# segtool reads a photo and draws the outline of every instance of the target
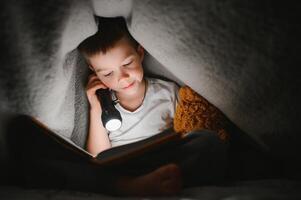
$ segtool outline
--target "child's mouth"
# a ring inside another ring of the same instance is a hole
[[[127,86],[121,89],[126,89],[131,88],[134,84],[136,82],[134,82],[132,83]]]

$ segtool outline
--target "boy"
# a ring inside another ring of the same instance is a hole
[[[103,151],[111,147],[125,144],[141,140],[160,132],[164,129],[170,127],[175,110],[177,87],[175,83],[154,79],[145,79],[143,72],[142,63],[144,56],[144,49],[132,38],[127,29],[124,19],[119,17],[109,19],[103,18],[99,18],[100,30],[94,35],[82,42],[78,48],[85,58],[90,68],[94,72],[89,78],[86,90],[87,95],[90,105],[90,118],[89,133],[87,141],[87,151],[94,156]],[[132,179],[128,178],[121,178],[117,183],[118,187],[123,189],[124,193],[139,194],[172,194],[178,192],[181,187],[181,180],[179,168],[176,164],[168,164],[146,175]],[[108,133],[100,120],[102,111],[100,104],[95,93],[99,88],[109,88],[114,92],[113,95],[118,99],[119,103],[116,107],[120,112],[123,120],[122,129]]]
[[[144,139],[162,131],[166,128],[170,127],[175,110],[178,87],[173,83],[155,79],[144,78],[142,64],[144,54],[144,50],[131,36],[126,27],[124,19],[120,18],[100,18],[99,32],[82,42],[79,46],[79,50],[84,56],[91,70],[95,73],[90,76],[87,86],[86,91],[90,106],[90,120],[89,135],[87,141],[87,150],[94,156],[103,151],[114,146],[122,145]],[[223,156],[220,160],[217,155],[221,155],[224,149],[216,139],[212,133],[203,132],[187,138],[181,147],[164,152],[169,157],[173,157],[170,162],[175,162],[180,164],[163,164],[158,162],[158,166],[163,165],[148,174],[136,177],[121,177],[115,181],[115,186],[120,189],[126,194],[174,194],[180,190],[182,186],[182,174],[185,181],[192,182],[192,177],[198,177],[194,171],[199,171],[203,173],[201,179],[204,181],[220,176],[220,174],[212,165],[218,164],[221,168],[222,166],[219,161],[223,162]],[[123,123],[120,130],[108,133],[101,122],[101,106],[94,92],[101,88],[108,88],[112,90],[115,97],[119,100],[119,104],[115,106],[121,113],[123,119]],[[203,139],[195,139],[197,135],[201,135]],[[210,169],[213,169],[213,174],[206,172]],[[157,162],[156,156],[151,162]],[[201,163],[195,166],[195,162]],[[188,153],[192,156],[187,157]]]
[[[94,73],[89,78],[87,86],[87,95],[90,105],[90,125],[89,134],[87,142],[87,149],[91,154],[95,156],[99,153],[111,147],[130,143],[144,139],[162,131],[163,130],[170,127],[174,113],[176,104],[176,95],[179,88],[173,83],[156,79],[144,78],[142,63],[144,55],[144,50],[131,36],[128,32],[124,21],[119,17],[114,19],[101,19],[101,26],[99,32],[79,45],[79,49],[85,57],[88,63],[90,68]],[[112,90],[119,102],[116,107],[120,112],[123,120],[122,129],[108,133],[100,121],[101,112],[101,106],[94,92],[101,88],[108,88]]]

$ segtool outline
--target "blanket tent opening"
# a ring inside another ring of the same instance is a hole
[[[8,142],[10,126],[19,115],[29,115],[39,120],[66,142],[80,149],[84,148],[88,126],[88,104],[85,92],[88,70],[83,58],[76,49],[79,43],[97,31],[95,16],[111,17],[122,16],[126,19],[129,31],[146,50],[144,66],[147,73],[162,76],[175,81],[181,85],[188,85],[218,108],[241,130],[241,134],[268,155],[275,159],[272,165],[263,166],[265,170],[259,176],[260,163],[264,162],[264,155],[249,154],[247,150],[238,153],[239,160],[235,164],[245,167],[242,174],[236,174],[238,178],[226,185],[191,188],[184,190],[180,197],[208,198],[213,199],[248,197],[254,199],[268,197],[290,198],[301,197],[301,168],[300,164],[301,134],[298,128],[300,123],[300,62],[300,37],[301,33],[299,11],[301,7],[300,3],[279,3],[275,1],[247,1],[231,0],[227,1],[211,0],[164,1],[160,0],[149,1],[145,0],[85,0],[45,1],[29,0],[11,1],[5,0],[0,3],[2,26],[0,32],[1,57],[0,62],[0,179],[0,196],[12,199],[21,199],[24,194],[36,198],[46,198],[50,191],[56,199],[69,198],[75,195],[78,199],[85,198],[85,194],[63,191],[56,193],[54,189],[44,190],[31,190],[13,184],[19,179],[15,170],[22,170],[16,166],[12,166],[11,158],[13,146]],[[273,176],[264,176],[272,168],[281,168],[281,173],[273,172]],[[20,139],[19,135],[29,130],[17,130],[15,140]],[[105,196],[103,194],[92,194],[88,198]]]

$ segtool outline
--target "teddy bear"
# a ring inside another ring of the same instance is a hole
[[[179,90],[179,100],[177,105],[175,114],[173,122],[173,127],[175,132],[180,134],[183,136],[188,133],[195,130],[201,130],[203,129],[212,130],[217,133],[218,137],[225,142],[229,140],[229,134],[226,130],[226,128],[228,121],[227,119],[220,110],[210,103],[203,97],[197,93],[188,86],[182,86]]]

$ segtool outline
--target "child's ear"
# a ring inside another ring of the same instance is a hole
[[[139,43],[137,50],[138,54],[140,57],[141,63],[143,61],[144,57],[144,49]]]

